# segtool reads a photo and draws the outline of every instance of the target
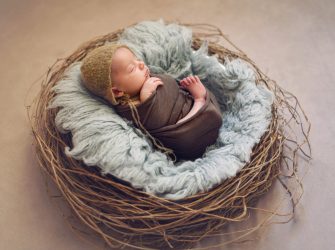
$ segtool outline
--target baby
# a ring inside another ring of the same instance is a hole
[[[215,143],[222,123],[222,117],[219,106],[213,94],[203,86],[198,76],[189,76],[178,82],[168,75],[164,74],[152,74],[142,60],[138,60],[129,47],[121,44],[109,44],[97,48],[92,51],[83,59],[81,69],[82,82],[90,92],[101,97],[113,106],[115,110],[120,116],[132,121],[152,138],[156,146],[161,149],[166,149],[166,153],[173,153],[177,158],[188,159],[192,160],[202,156],[207,146]]]

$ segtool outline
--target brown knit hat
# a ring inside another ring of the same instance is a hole
[[[92,92],[92,93],[101,97],[105,97],[106,90],[113,85],[111,79],[111,67],[112,57],[115,52],[118,48],[123,47],[130,49],[127,45],[112,43],[114,44],[110,44],[104,45],[93,50],[82,60],[81,70],[81,74],[85,87]],[[112,93],[112,104],[117,106],[118,102]]]

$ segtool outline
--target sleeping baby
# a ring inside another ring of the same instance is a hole
[[[149,136],[156,147],[171,156],[181,159],[193,160],[202,156],[207,147],[215,143],[222,123],[222,115],[215,97],[201,82],[198,76],[190,76],[183,79],[179,82],[167,74],[151,74],[148,67],[142,61],[138,59],[128,46],[120,44],[108,44],[92,50],[82,61],[81,70],[82,83],[92,93],[102,98],[110,104],[120,116],[134,122],[136,126]]]

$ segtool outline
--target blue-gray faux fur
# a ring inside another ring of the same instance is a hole
[[[200,192],[207,191],[228,178],[235,176],[239,170],[249,162],[253,146],[260,141],[261,137],[267,129],[272,118],[271,107],[273,100],[273,94],[266,87],[255,84],[255,76],[254,72],[247,63],[239,59],[230,61],[227,59],[224,64],[219,63],[215,56],[208,56],[206,41],[197,52],[191,48],[192,32],[189,28],[175,24],[165,24],[163,20],[142,22],[125,30],[121,35],[118,43],[124,43],[131,47],[137,56],[143,59],[153,73],[167,73],[179,80],[191,74],[198,75],[207,88],[213,92],[219,101],[223,114],[223,122],[216,144],[208,147],[204,156],[193,161],[181,161],[174,164],[162,153],[154,149],[149,139],[130,122],[117,115],[114,109],[97,99],[92,97],[81,84],[80,71],[80,62],[75,63],[69,67],[64,78],[57,83],[53,89],[56,93],[56,97],[51,102],[49,108],[61,107],[56,117],[57,128],[64,133],[72,132],[73,148],[65,148],[67,156],[80,160],[89,166],[98,166],[103,174],[111,174],[130,183],[135,188],[142,189],[147,193],[173,200],[180,199]]]

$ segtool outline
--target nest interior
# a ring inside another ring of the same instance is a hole
[[[246,220],[259,197],[268,191],[274,180],[278,180],[290,195],[293,207],[291,217],[294,213],[294,208],[301,196],[294,200],[292,192],[282,178],[292,178],[296,184],[301,187],[301,183],[297,175],[298,157],[299,153],[310,159],[310,146],[308,141],[310,124],[296,97],[283,89],[274,81],[264,74],[248,56],[230,41],[219,28],[206,24],[184,24],[193,29],[193,49],[199,49],[203,39],[209,40],[208,51],[210,55],[217,54],[219,61],[223,62],[225,57],[232,58],[240,58],[249,63],[256,73],[256,84],[264,84],[276,95],[272,110],[272,120],[268,130],[263,136],[261,140],[253,149],[251,160],[235,177],[228,179],[208,192],[201,193],[176,201],[167,200],[142,192],[131,187],[128,183],[110,175],[102,176],[97,167],[87,167],[82,163],[66,156],[63,149],[67,146],[71,147],[71,134],[62,134],[57,130],[54,122],[58,109],[46,109],[47,105],[54,95],[51,89],[62,77],[65,71],[72,63],[82,60],[89,51],[108,42],[116,41],[124,29],[117,30],[106,35],[95,38],[83,44],[69,56],[58,60],[47,71],[39,92],[29,109],[28,115],[30,119],[34,137],[37,157],[41,167],[55,183],[78,218],[104,240],[109,247],[116,248],[128,247],[136,249],[160,249],[171,248],[182,249],[192,247],[200,240],[216,236],[229,223],[234,223]],[[253,228],[244,231],[231,241],[221,243],[228,244],[243,239],[264,222],[261,222]],[[289,171],[289,175],[284,174],[283,168]],[[292,124],[299,125],[297,129],[293,128]],[[307,152],[303,147],[307,144]]]

